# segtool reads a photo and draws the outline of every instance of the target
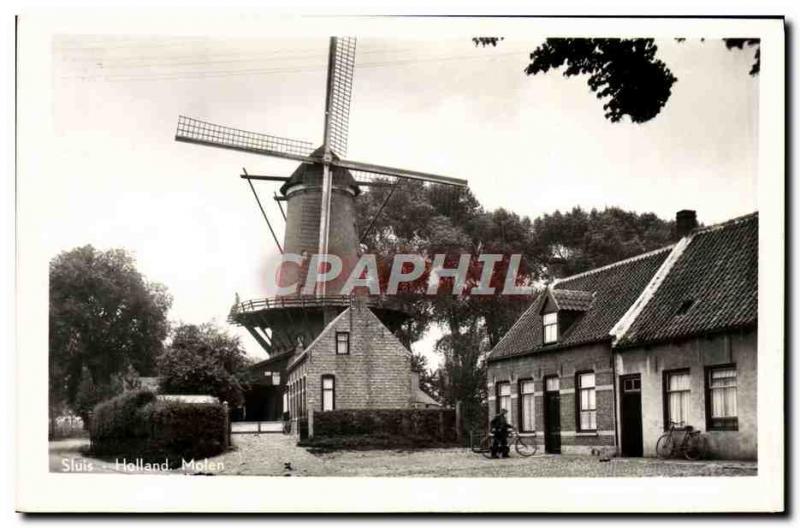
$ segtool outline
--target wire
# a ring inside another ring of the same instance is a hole
[[[115,82],[163,80],[175,80],[195,78],[227,77],[245,75],[262,75],[292,73],[303,73],[318,72],[324,70],[325,66],[322,62],[313,66],[307,65],[300,67],[268,68],[221,70],[192,71],[169,73],[159,73],[152,75],[129,75],[125,74],[99,75],[82,75],[62,76],[62,78],[69,78],[86,80],[93,79]],[[423,58],[368,62],[357,62],[356,69],[375,68],[390,66],[405,66],[428,62],[444,62],[462,60],[485,60],[505,56],[516,55],[520,52],[496,53],[490,56],[469,56],[465,55]]]
[[[399,185],[402,180],[399,177],[395,182],[387,196],[384,200],[376,214],[373,218],[369,226],[361,236],[359,242],[359,243],[363,243],[369,233],[372,229],[375,223],[385,207],[392,196],[395,190]]]

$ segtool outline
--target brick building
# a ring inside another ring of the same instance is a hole
[[[433,400],[419,389],[416,374],[411,371],[411,353],[362,301],[352,305],[333,319],[309,346],[296,352],[286,366],[286,408],[293,418],[308,418],[309,430],[313,432],[313,413],[338,409],[390,409],[431,406]]]
[[[704,431],[709,448],[714,455],[723,458],[755,459],[757,455],[757,400],[758,232],[758,215],[754,214],[722,224],[694,231],[676,246],[665,268],[643,294],[639,303],[615,330],[615,369],[622,383],[620,390],[619,431],[622,452],[638,452],[641,444],[645,455],[653,455],[657,439],[670,421],[681,422]],[[638,442],[638,430],[631,431],[631,423],[641,429],[642,441]],[[640,393],[628,394],[638,384]],[[636,407],[637,401],[641,408],[639,420]]]
[[[548,453],[610,451],[630,456],[654,455],[655,442],[672,420],[705,430],[711,453],[716,457],[755,458],[757,335],[757,264],[758,214],[697,230],[693,212],[683,211],[678,214],[678,231],[684,235],[677,244],[557,281],[535,296],[532,304],[488,356],[488,380],[490,415],[503,407],[509,409],[512,423],[524,434],[533,435]]]

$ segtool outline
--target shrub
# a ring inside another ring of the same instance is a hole
[[[146,405],[139,414],[150,427],[150,434],[148,438],[148,451],[158,458],[173,460],[179,463],[182,458],[187,460],[209,457],[221,453],[225,448],[228,429],[224,406],[220,404],[197,404],[172,401],[156,401]]]
[[[95,406],[93,415],[90,421],[90,433],[94,450],[99,453],[118,450],[117,445],[126,445],[130,443],[137,443],[147,436],[147,430],[138,413],[142,407],[156,400],[156,396],[152,392],[143,390],[124,393]]]
[[[314,413],[314,437],[300,444],[326,449],[414,448],[451,445],[456,441],[455,420],[455,412],[451,409],[363,409],[359,410],[338,410]]]
[[[179,466],[182,458],[187,460],[213,456],[225,450],[228,423],[224,407],[220,404],[198,404],[173,401],[161,401],[150,391],[137,391],[123,394],[96,406],[90,428],[93,453],[100,456],[112,456],[134,460],[162,462],[166,459],[171,467]]]

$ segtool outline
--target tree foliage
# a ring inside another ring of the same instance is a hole
[[[633,123],[647,122],[659,114],[671,95],[671,87],[678,80],[663,62],[656,58],[657,47],[653,39],[549,38],[530,53],[530,62],[524,71],[528,75],[535,75],[564,67],[563,76],[587,75],[588,87],[602,100],[606,118],[613,122],[617,122],[627,115]],[[755,48],[754,61],[749,74],[755,76],[760,72],[760,38],[724,38],[723,42],[728,49]],[[476,37],[471,40],[477,46],[496,47],[503,37]],[[684,42],[686,38],[677,38],[677,42]]]
[[[613,122],[619,121],[626,115],[635,123],[646,122],[657,115],[670,97],[672,85],[677,80],[664,63],[656,58],[657,47],[652,39],[597,39],[575,38],[562,39],[550,38],[530,54],[531,61],[525,70],[526,75],[534,75],[564,66],[563,76],[588,75],[587,83],[597,97],[604,100],[603,108],[607,119]]]
[[[564,277],[631,257],[669,244],[674,238],[675,222],[662,220],[652,213],[641,214],[622,210],[618,208],[608,208],[601,211],[594,209],[588,212],[578,207],[564,213],[559,211],[541,216],[534,221],[536,259],[540,266],[540,277],[546,280]]]
[[[168,332],[167,312],[172,301],[163,286],[147,282],[137,270],[133,259],[126,251],[119,249],[100,251],[89,245],[62,253],[50,261],[49,276],[49,369],[51,410],[66,406],[74,408],[81,385],[81,408],[89,409],[91,399],[107,397],[123,388],[122,378],[131,371],[147,374],[153,370],[155,357],[162,351],[162,343]]]
[[[212,324],[195,325],[185,324],[174,329],[171,343],[158,358],[157,363],[161,391],[166,394],[201,394],[215,396],[236,408],[244,402],[243,373],[250,362],[237,337],[229,335]]]

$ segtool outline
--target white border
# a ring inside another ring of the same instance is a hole
[[[17,275],[17,508],[26,511],[62,511],[325,512],[340,511],[388,512],[481,511],[775,511],[783,508],[783,355],[784,39],[782,21],[731,19],[469,19],[277,18],[259,14],[243,16],[215,10],[212,17],[188,19],[186,10],[157,9],[146,15],[138,11],[102,17],[92,12],[52,13],[46,16],[23,15],[20,25],[20,96]],[[271,36],[327,35],[333,32],[391,37],[501,35],[613,36],[694,37],[719,38],[736,35],[761,37],[758,204],[760,213],[760,296],[758,428],[759,468],[758,477],[726,478],[644,478],[592,479],[570,478],[520,479],[314,478],[137,476],[49,474],[46,434],[47,362],[47,256],[37,251],[37,220],[35,175],[26,173],[26,164],[34,159],[37,132],[50,121],[50,36],[55,32],[124,32],[128,34]]]

